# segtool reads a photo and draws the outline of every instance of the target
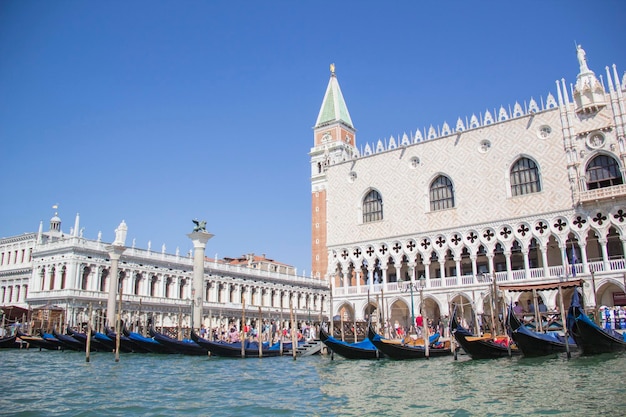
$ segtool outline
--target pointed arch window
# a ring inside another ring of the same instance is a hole
[[[511,190],[512,196],[517,196],[535,193],[541,191],[541,187],[539,170],[535,162],[528,158],[523,157],[517,160],[511,169],[510,174]]]
[[[614,158],[606,155],[598,155],[590,161],[587,166],[586,173],[587,189],[590,190],[609,187],[617,185],[623,184],[623,180],[618,163]]]
[[[431,183],[430,190],[430,207],[431,211],[437,211],[455,207],[454,206],[454,193],[452,183],[448,177],[440,175]]]
[[[379,192],[375,190],[371,190],[365,197],[363,201],[363,223],[367,223],[382,220],[383,218],[383,207],[382,198]]]

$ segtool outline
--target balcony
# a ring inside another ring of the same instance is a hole
[[[619,185],[591,190],[579,192],[577,195],[577,203],[595,202],[601,200],[614,199],[620,197],[626,197],[626,184]]]
[[[506,284],[538,283],[542,281],[554,281],[565,276],[571,276],[570,265],[566,266],[551,266],[547,268],[548,273],[546,276],[544,268],[534,268],[527,270],[503,271],[494,273],[498,283]],[[439,278],[431,278],[426,281],[426,290],[431,289],[440,292],[453,292],[471,290],[486,287],[482,274],[477,275],[468,275]],[[409,281],[401,281],[382,284],[365,285],[333,288],[333,297],[335,298],[359,296],[378,293],[382,290],[387,295],[393,294],[397,295],[405,292]],[[588,272],[584,273],[584,264],[575,264],[577,277],[584,278],[591,273],[600,274],[615,272],[626,273],[626,259],[614,259],[607,262],[608,270],[603,261],[588,262]]]

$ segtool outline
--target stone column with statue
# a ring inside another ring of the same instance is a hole
[[[194,246],[193,265],[193,276],[191,292],[192,302],[192,325],[193,329],[199,329],[202,324],[203,301],[204,287],[204,262],[206,243],[214,236],[206,231],[206,221],[201,221],[193,219],[194,227],[193,232],[187,235],[192,241]]]
[[[115,239],[113,243],[105,247],[111,260],[111,266],[109,276],[109,282],[107,306],[107,313],[106,317],[107,321],[107,326],[113,327],[115,323],[116,297],[118,286],[118,270],[119,260],[126,248],[125,245],[125,241],[127,233],[127,225],[123,219],[117,229],[115,229]]]

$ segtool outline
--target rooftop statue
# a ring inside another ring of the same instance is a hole
[[[124,220],[123,219],[119,226],[115,230],[115,240],[113,243],[114,246],[124,246],[127,233],[127,226]]]
[[[584,49],[583,49],[581,45],[577,45],[577,57],[579,62],[580,70],[581,73],[588,72],[589,70],[586,59],[586,53]]]
[[[196,220],[198,219],[193,219],[192,222],[193,222],[195,226],[194,227],[193,232],[206,232],[206,221],[202,220],[203,221]]]

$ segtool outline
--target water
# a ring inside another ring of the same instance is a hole
[[[73,352],[2,349],[0,353],[0,415],[23,416],[173,416],[186,415],[209,416],[396,416],[432,415],[445,416],[499,416],[554,415],[571,416],[626,415],[626,354],[610,354],[591,357],[574,357],[570,360],[557,356],[536,359],[512,358],[474,361],[465,356],[414,361],[350,361],[335,357],[333,362],[329,356],[304,357],[295,361],[290,357],[241,360],[237,359],[145,354],[123,354],[118,364],[110,353],[92,353],[90,362],[86,364],[84,354]]]

